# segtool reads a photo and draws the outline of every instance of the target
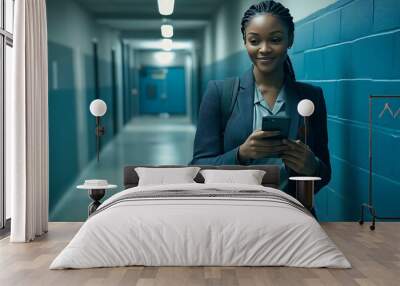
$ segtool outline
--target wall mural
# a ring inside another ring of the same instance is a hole
[[[379,115],[379,118],[381,118],[387,113],[389,113],[393,119],[396,119],[398,116],[400,119],[400,106],[395,112],[392,110],[395,110],[394,108],[392,109],[390,103],[386,102],[382,110]]]

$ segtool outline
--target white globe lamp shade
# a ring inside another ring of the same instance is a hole
[[[304,117],[306,117],[311,116],[314,112],[315,108],[313,103],[311,100],[305,99],[300,101],[297,107],[298,113]]]
[[[107,109],[107,105],[106,104],[103,100],[97,99],[95,100],[93,100],[90,105],[90,112],[91,112],[93,116],[97,117],[101,117],[102,116],[106,113]]]

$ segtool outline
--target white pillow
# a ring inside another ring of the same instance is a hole
[[[142,167],[138,167],[134,169],[138,173],[139,179],[138,186],[156,185],[173,184],[195,183],[194,179],[201,168],[197,167],[187,167],[165,168],[154,168]]]
[[[223,170],[208,169],[199,171],[204,178],[206,183],[229,183],[244,184],[257,185],[261,185],[264,176],[266,172],[262,170]]]

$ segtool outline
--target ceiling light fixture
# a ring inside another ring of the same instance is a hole
[[[161,33],[164,38],[172,38],[173,36],[173,26],[169,24],[163,24],[161,27]]]
[[[163,65],[168,65],[172,63],[175,57],[175,54],[172,52],[156,52],[155,54],[154,52],[154,57],[156,60],[158,62]]]
[[[161,43],[161,46],[163,50],[167,51],[171,51],[172,49],[172,40],[170,39],[163,39]]]
[[[158,0],[158,5],[159,13],[162,15],[170,15],[173,13],[174,7],[174,0]]]

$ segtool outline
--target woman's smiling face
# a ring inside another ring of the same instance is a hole
[[[292,44],[293,40],[293,36],[288,34],[288,29],[278,17],[268,13],[258,15],[251,19],[248,24],[245,31],[245,45],[250,58],[256,68],[263,74],[270,74],[282,69],[287,56],[287,50]]]

